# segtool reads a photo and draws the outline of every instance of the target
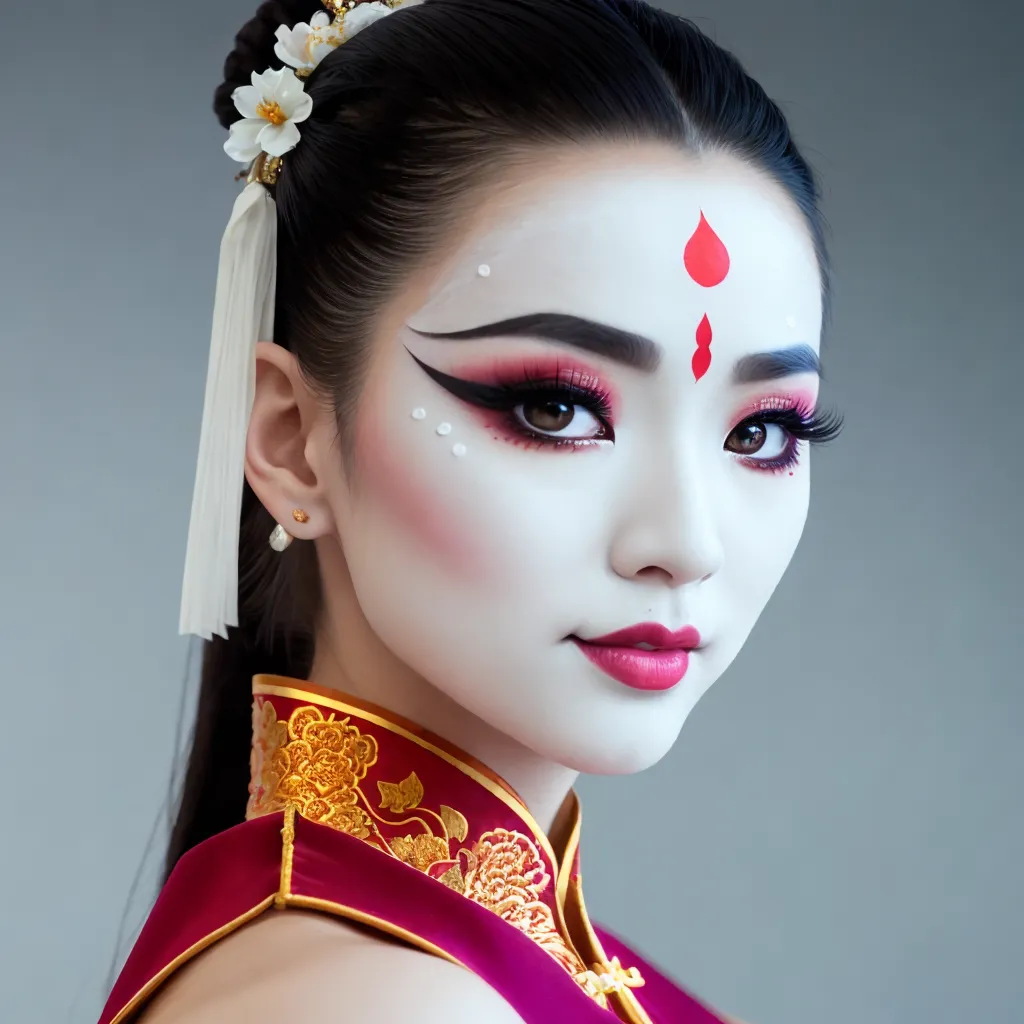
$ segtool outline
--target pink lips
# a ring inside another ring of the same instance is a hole
[[[670,689],[682,680],[688,668],[690,650],[699,646],[701,642],[699,632],[692,626],[685,626],[674,632],[657,623],[643,623],[599,637],[584,639],[575,636],[571,638],[583,654],[595,665],[617,681],[636,689],[654,691]],[[637,644],[645,644],[655,650],[640,649]]]

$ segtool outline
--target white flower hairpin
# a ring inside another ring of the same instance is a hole
[[[292,26],[282,25],[276,31],[275,54],[288,68],[252,73],[251,85],[238,87],[231,97],[242,118],[231,125],[229,138],[224,145],[225,153],[239,162],[250,164],[263,154],[278,159],[297,145],[301,136],[297,125],[308,118],[312,109],[312,101],[306,93],[303,81],[329,53],[363,29],[399,7],[413,5],[417,0],[380,0],[359,3],[355,0],[327,0],[325,5],[335,12],[333,18],[326,11],[315,14],[308,23],[300,22]]]
[[[326,11],[314,14],[309,23],[301,22],[291,27],[283,25],[277,29],[275,53],[280,60],[296,70],[300,77],[305,77],[319,64],[322,59],[343,41],[344,32],[343,28],[344,18],[334,20]]]
[[[249,164],[262,153],[275,157],[281,157],[296,146],[300,138],[297,124],[307,119],[312,111],[312,100],[305,92],[303,83],[290,68],[251,73],[251,85],[237,88],[232,95],[235,106],[243,118],[230,125],[230,134],[224,145],[225,152],[235,160]]]

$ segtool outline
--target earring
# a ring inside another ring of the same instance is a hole
[[[281,524],[277,524],[271,534],[269,540],[270,545],[275,551],[282,552],[292,543],[294,537],[287,532]],[[296,508],[292,510],[292,517],[296,522],[303,523],[308,522],[310,517],[303,509]]]
[[[277,524],[271,534],[269,539],[269,543],[272,549],[278,552],[282,552],[289,547],[294,538],[287,532],[281,524]]]

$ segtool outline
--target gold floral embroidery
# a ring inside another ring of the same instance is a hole
[[[466,818],[457,810],[446,805],[442,804],[440,808],[440,815],[445,828],[450,837],[460,842],[465,841],[468,835],[468,823]]]
[[[381,795],[380,807],[397,813],[416,808],[424,798],[424,789],[416,773],[412,772],[407,778],[396,784],[383,781],[378,781],[377,785]]]
[[[527,935],[552,956],[603,1006],[606,999],[597,975],[587,968],[559,931],[552,909],[541,897],[550,890],[551,878],[544,860],[533,839],[519,832],[500,828],[485,833],[470,846],[452,847],[468,840],[470,824],[461,812],[443,803],[437,812],[423,806],[424,786],[414,771],[399,782],[377,781],[380,798],[379,808],[397,815],[416,810],[416,815],[390,822],[371,807],[359,785],[378,758],[376,738],[362,733],[349,717],[338,720],[311,705],[297,707],[286,722],[278,719],[270,701],[255,701],[253,709],[253,739],[247,818],[293,808],[305,818],[361,838],[489,910]],[[406,828],[415,821],[423,831],[394,834],[396,827]]]
[[[464,879],[464,895],[491,910],[528,935],[575,975],[585,970],[583,963],[567,944],[558,929],[551,908],[539,898],[551,882],[536,845],[524,834],[498,828],[483,835],[474,845],[469,858],[469,868]]]
[[[247,818],[282,810],[291,803],[303,817],[361,838],[370,837],[372,822],[358,802],[358,783],[377,759],[377,744],[373,737],[364,735],[348,718],[336,721],[332,713],[326,720],[318,708],[310,706],[296,708],[286,724],[278,720],[270,702],[253,707],[254,738]]]
[[[449,859],[449,843],[447,839],[429,834],[420,833],[415,836],[394,837],[390,842],[391,849],[400,860],[422,871],[427,871],[433,864]]]
[[[461,894],[465,893],[465,882],[462,873],[457,864],[451,867],[442,875],[437,879],[443,884],[453,889]]]

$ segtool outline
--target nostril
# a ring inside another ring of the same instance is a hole
[[[653,565],[649,565],[639,570],[636,574],[637,578],[656,580],[663,580],[672,581],[672,575],[669,571],[659,566]]]

